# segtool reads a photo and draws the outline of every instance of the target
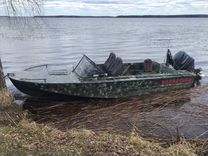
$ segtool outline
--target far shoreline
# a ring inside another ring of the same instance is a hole
[[[71,15],[51,15],[41,16],[43,15],[35,16],[0,16],[0,17],[17,18],[22,18],[20,17],[25,18],[208,18],[208,14],[185,14],[183,15],[126,15],[110,16],[87,16]]]
[[[70,15],[63,15],[47,16],[33,16],[36,18],[208,18],[208,14],[196,14],[192,15],[186,14],[188,15],[126,15],[110,16],[86,16]]]

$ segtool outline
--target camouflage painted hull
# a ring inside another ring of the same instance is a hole
[[[169,90],[173,90],[193,87],[196,78],[196,74],[186,71],[173,71],[169,73],[159,73],[149,74],[149,73],[137,75],[128,75],[113,77],[87,78],[83,79],[78,77],[73,72],[69,72],[65,70],[57,71],[48,71],[42,70],[40,71],[35,69],[44,66],[38,66],[20,73],[10,74],[9,77],[12,82],[16,87],[18,89],[24,93],[33,96],[47,96],[56,94],[59,95],[65,95],[73,97],[101,98],[125,98],[135,96],[139,96],[156,92],[160,92]]]

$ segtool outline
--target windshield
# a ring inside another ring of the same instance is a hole
[[[74,72],[79,76],[85,78],[89,78],[94,76],[92,75],[97,75],[104,74],[103,70],[99,68],[96,64],[85,55],[84,54],[82,58],[79,62],[73,71]]]

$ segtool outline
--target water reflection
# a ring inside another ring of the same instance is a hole
[[[165,139],[169,138],[172,141],[176,140],[178,136],[192,139],[193,138],[203,139],[208,138],[208,133],[206,133],[208,127],[207,123],[208,111],[208,100],[205,98],[208,87],[202,86],[204,87],[198,87],[191,90],[184,90],[173,92],[162,93],[158,94],[141,97],[137,97],[129,99],[115,100],[92,100],[80,99],[82,100],[74,99],[65,99],[60,102],[60,98],[52,101],[47,99],[28,98],[24,104],[24,108],[29,110],[33,119],[37,122],[57,127],[62,130],[65,130],[73,128],[85,128],[97,131],[113,131],[125,134],[127,134],[136,129],[143,137],[156,137]]]

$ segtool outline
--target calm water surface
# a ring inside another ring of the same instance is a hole
[[[51,111],[39,108],[35,111],[41,114],[38,115],[60,117],[57,113],[65,114],[65,118],[61,120],[63,121],[62,127],[68,128],[84,127],[94,129],[102,129],[109,128],[119,129],[123,131],[131,129],[133,125],[152,129],[150,125],[157,125],[166,119],[170,123],[164,124],[167,126],[165,132],[159,125],[153,133],[164,134],[175,133],[176,129],[180,129],[182,135],[189,137],[208,138],[207,123],[208,112],[207,114],[208,101],[206,98],[208,80],[206,76],[208,73],[208,18],[176,18],[172,19],[164,18],[145,19],[139,18],[118,19],[110,18],[36,18],[16,18],[12,19],[4,18],[0,18],[0,56],[2,59],[5,73],[22,70],[27,67],[40,64],[52,63],[65,64],[70,66],[74,66],[82,56],[82,54],[86,54],[97,63],[101,63],[105,61],[108,56],[109,52],[114,52],[126,62],[135,62],[150,58],[159,62],[164,62],[167,48],[170,48],[173,54],[180,50],[184,50],[194,58],[197,66],[202,68],[205,75],[202,82],[202,86],[185,92],[186,99],[183,98],[173,102],[178,106],[168,106],[158,112],[157,117],[152,118],[153,114],[149,113],[144,115],[146,118],[141,121],[141,111],[140,109],[141,103],[151,103],[155,101],[159,104],[167,102],[167,98],[170,99],[174,95],[161,94],[156,97],[151,97],[149,102],[139,97],[131,99],[127,101],[84,101],[80,100],[76,101],[58,102],[54,103],[59,105],[57,111]],[[42,105],[48,102],[28,98],[25,102],[25,105],[32,105],[35,103]],[[20,94],[8,80],[7,82],[14,94]],[[55,121],[50,118],[46,118],[46,122]],[[67,112],[63,113],[63,108],[67,108]],[[154,109],[143,111],[150,112]],[[47,114],[48,111],[53,114]]]

